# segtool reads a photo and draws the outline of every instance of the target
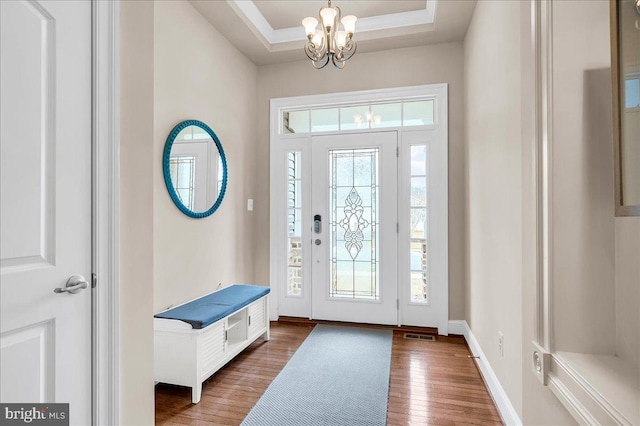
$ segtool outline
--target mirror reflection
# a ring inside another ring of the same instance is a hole
[[[614,83],[614,125],[618,127],[614,131],[617,151],[615,157],[616,175],[616,214],[620,216],[640,216],[640,0],[612,0],[612,64]]]
[[[222,200],[226,186],[226,161],[222,147],[211,129],[203,123],[193,120],[178,124],[170,134],[165,147],[164,170],[167,187],[174,202],[181,211],[191,217],[205,217],[213,213]]]

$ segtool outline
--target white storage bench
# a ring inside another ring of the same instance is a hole
[[[154,315],[154,380],[159,382],[192,387],[192,403],[198,403],[201,397],[202,383],[263,334],[269,340],[268,294],[271,290],[266,287],[235,284]]]

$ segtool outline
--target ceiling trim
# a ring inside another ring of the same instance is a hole
[[[292,27],[280,29],[273,29],[267,20],[257,7],[252,0],[227,0],[234,10],[243,18],[248,21],[269,45],[300,41],[305,41],[306,37],[301,27]],[[357,27],[358,33],[391,29],[410,26],[423,25],[432,25],[434,23],[437,0],[426,0],[426,5],[424,9],[412,11],[361,18],[358,21]]]

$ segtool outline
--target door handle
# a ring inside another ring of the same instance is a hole
[[[65,287],[61,288],[55,288],[53,292],[57,294],[62,293],[66,293],[75,294],[88,287],[88,283],[84,277],[80,275],[72,275],[68,280]]]

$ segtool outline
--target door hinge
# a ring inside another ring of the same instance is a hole
[[[399,310],[400,304],[399,299],[397,299],[397,310]]]
[[[94,273],[92,273],[91,278],[91,286],[92,288],[96,288],[97,284],[97,275]]]
[[[399,147],[397,147],[396,150],[396,156],[399,157]]]

